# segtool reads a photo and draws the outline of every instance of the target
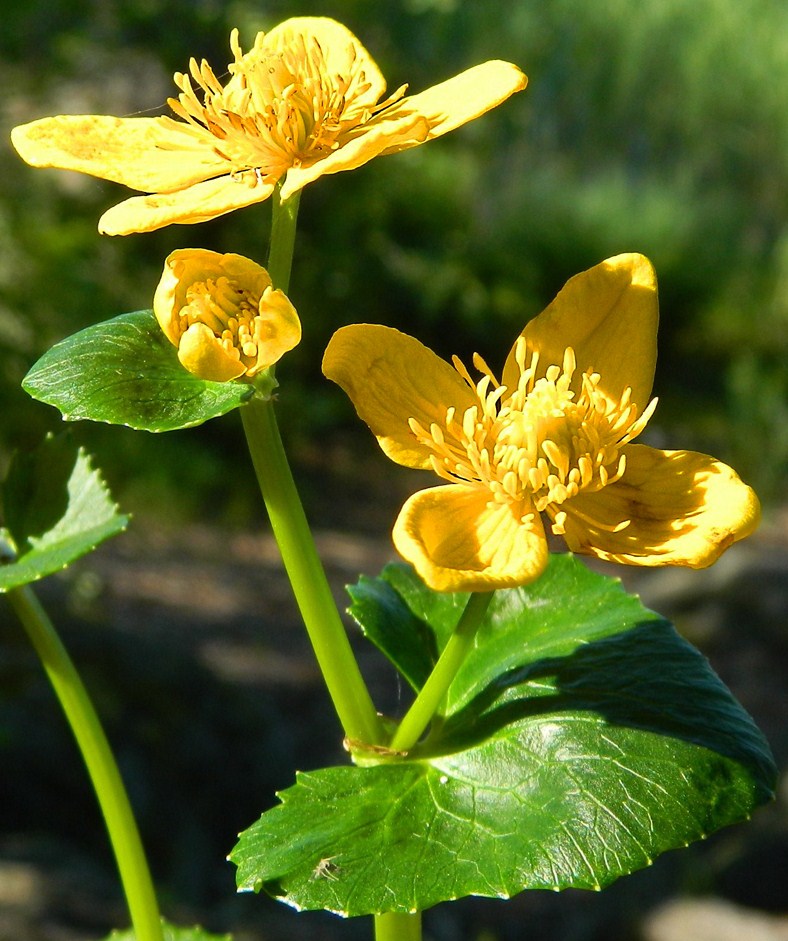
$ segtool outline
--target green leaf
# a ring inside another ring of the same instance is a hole
[[[232,934],[218,935],[211,933],[198,926],[188,928],[175,926],[163,920],[162,927],[164,941],[232,941]],[[116,930],[111,932],[105,941],[136,941],[136,934],[132,928],[124,931]]]
[[[599,888],[650,863],[657,856],[745,818],[772,796],[776,770],[763,737],[705,660],[670,624],[623,591],[618,581],[594,574],[570,556],[557,556],[539,583],[496,594],[474,649],[450,690],[444,716],[431,736],[404,759],[391,757],[376,766],[328,768],[297,776],[296,784],[279,795],[281,802],[243,833],[232,854],[240,889],[264,889],[292,906],[354,915],[421,909],[464,895],[507,897],[524,889]],[[380,580],[364,579],[352,589],[354,615],[407,678],[412,678],[445,642],[450,607],[456,615],[464,599],[433,595],[405,566],[388,567]],[[407,635],[421,643],[418,668],[403,647]],[[385,619],[404,619],[403,632],[393,622],[390,642]],[[421,635],[412,619],[424,615]]]
[[[2,490],[8,546],[4,561],[0,566],[0,592],[32,582],[61,569],[93,549],[101,542],[125,529],[129,518],[119,513],[99,473],[91,467],[90,458],[82,448],[77,449],[66,435],[55,437],[49,435],[34,452],[15,455]]]
[[[179,362],[175,348],[164,335],[151,311],[137,311],[91,326],[56,344],[33,366],[23,381],[23,387],[32,397],[58,408],[66,420],[87,419],[155,432],[174,430],[194,426],[232,410],[255,394],[251,384],[240,382],[215,382],[200,379],[187,371]]]

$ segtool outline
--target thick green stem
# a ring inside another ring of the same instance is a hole
[[[354,656],[325,575],[290,470],[278,430],[272,401],[255,399],[241,409],[248,444],[273,531],[305,625],[331,697],[348,739],[373,744],[384,741],[381,725]]]
[[[390,913],[375,916],[375,941],[421,941],[422,936],[421,923],[421,912],[404,914]]]
[[[384,737],[382,727],[354,656],[317,552],[281,441],[272,400],[259,396],[240,410],[251,456],[275,537],[305,625],[331,697],[347,738],[360,743],[380,744]],[[282,203],[278,187],[273,196],[271,238],[267,268],[275,288],[288,291],[300,193]]]
[[[7,597],[24,627],[43,665],[69,723],[81,752],[99,802],[116,859],[133,926],[136,941],[162,941],[163,936],[160,915],[147,863],[137,827],[120,774],[98,718],[82,682],[54,627],[31,589],[27,586],[8,591]]]
[[[435,714],[474,641],[475,635],[493,595],[489,593],[472,593],[454,632],[447,643],[432,672],[400,724],[390,744],[391,749],[397,751],[408,751],[416,744]]]

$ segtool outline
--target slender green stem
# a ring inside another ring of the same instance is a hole
[[[396,913],[388,913],[375,916],[375,941],[421,941],[422,936],[421,923],[421,912],[404,914]]]
[[[276,540],[306,628],[331,697],[347,738],[360,743],[380,744],[384,737],[383,729],[354,656],[316,549],[290,469],[278,429],[273,403],[269,398],[257,397],[240,410],[251,457]],[[299,193],[282,203],[278,187],[273,197],[271,237],[268,268],[274,287],[287,291],[295,239]]]
[[[281,183],[273,193],[271,235],[267,267],[274,287],[287,292],[289,285],[295,239],[297,218],[300,199],[300,190],[284,202],[280,200]]]
[[[408,751],[415,745],[433,717],[472,645],[478,628],[493,596],[493,592],[472,594],[454,632],[444,648],[432,672],[401,722],[390,744],[390,749],[398,751]]]
[[[276,422],[272,402],[254,399],[241,410],[248,444],[273,531],[304,622],[331,697],[348,739],[373,744],[383,742],[381,725],[354,656],[325,575],[287,461]]]
[[[27,586],[8,591],[7,597],[24,627],[43,665],[77,741],[98,799],[116,859],[132,922],[136,941],[163,941],[161,919],[147,863],[137,827],[119,771],[98,718],[82,682],[53,625],[31,589]]]

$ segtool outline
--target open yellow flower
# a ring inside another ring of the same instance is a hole
[[[541,513],[573,551],[634,565],[681,565],[699,568],[712,564],[728,546],[755,530],[760,512],[757,497],[728,466],[706,455],[688,451],[666,451],[631,443],[643,430],[657,402],[650,400],[655,365],[658,312],[655,274],[649,261],[639,254],[617,256],[571,279],[545,311],[528,323],[507,358],[500,383],[479,356],[473,360],[482,377],[475,383],[458,358],[450,365],[413,338],[385,326],[353,325],[338,330],[325,352],[323,372],[344,389],[390,459],[406,466],[434,470],[447,484],[416,493],[405,504],[394,526],[394,544],[431,588],[441,591],[486,591],[525,584],[537,578],[547,565],[548,549]]]
[[[273,288],[267,271],[249,259],[235,254],[223,254],[201,249],[180,249],[170,254],[166,260],[163,274],[154,296],[154,313],[165,335],[177,349],[179,359],[185,368],[201,378],[216,381],[227,381],[243,377],[251,379],[278,361],[284,353],[295,347],[301,339],[301,325],[295,310],[283,291]]]
[[[11,140],[23,159],[34,166],[74,170],[111,180],[151,195],[130,198],[106,212],[99,221],[99,231],[112,235],[151,231],[172,223],[197,223],[267,199],[283,177],[282,200],[324,174],[353,169],[382,154],[400,151],[441,135],[490,110],[526,85],[527,78],[511,63],[491,60],[415,96],[405,97],[406,85],[384,100],[385,80],[367,50],[346,27],[327,17],[299,17],[286,20],[266,34],[259,32],[251,50],[243,55],[235,29],[230,40],[234,61],[229,65],[230,79],[223,87],[206,61],[190,60],[190,75],[174,75],[180,94],[168,102],[179,121],[168,116],[119,118],[100,115],[60,115],[14,128]]]

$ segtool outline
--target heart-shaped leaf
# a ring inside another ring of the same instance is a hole
[[[569,556],[554,557],[544,578],[531,586],[498,593],[478,634],[475,647],[450,689],[444,716],[428,739],[404,758],[393,756],[374,767],[336,767],[298,775],[296,784],[279,795],[281,802],[243,833],[232,854],[240,889],[263,889],[298,908],[323,908],[346,915],[412,911],[465,895],[507,897],[526,888],[598,888],[650,863],[657,856],[745,818],[772,795],[776,770],[763,737],[702,656],[665,621],[623,591],[618,581],[594,574]],[[405,566],[385,569],[382,580],[364,580],[352,589],[354,616],[413,683],[445,642],[449,609],[461,610],[463,600],[433,595]],[[422,650],[415,659],[403,651],[413,640]]]

